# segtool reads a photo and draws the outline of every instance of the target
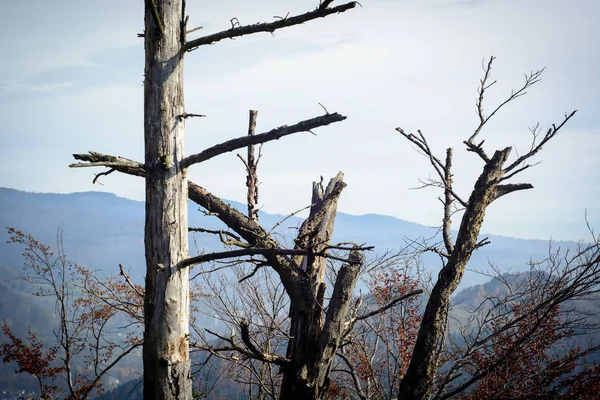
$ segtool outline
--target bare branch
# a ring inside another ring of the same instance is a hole
[[[297,124],[289,126],[285,125],[272,130],[268,132],[252,136],[247,136],[241,137],[227,141],[209,148],[197,154],[191,155],[181,161],[182,168],[187,168],[194,164],[203,162],[216,156],[255,144],[265,143],[273,140],[277,140],[285,136],[300,132],[305,132],[315,128],[328,125],[332,123],[344,120],[346,117],[334,112],[333,114],[328,114],[299,122]]]
[[[445,190],[448,190],[452,197],[460,203],[463,207],[467,207],[467,203],[458,196],[453,190],[451,183],[449,186],[446,180],[446,165],[440,161],[437,157],[434,156],[427,142],[425,137],[419,129],[418,131],[419,137],[413,134],[407,134],[402,128],[398,127],[395,129],[403,136],[418,147],[430,161],[440,179],[441,184],[437,185],[438,181],[433,181],[424,185],[423,187],[434,185],[439,186]],[[449,170],[448,172],[449,176],[451,177]]]
[[[384,312],[410,297],[423,293],[423,290],[420,289],[413,291],[397,298],[391,302],[384,306],[378,309],[356,317],[356,321],[358,321],[366,319]]]
[[[480,81],[480,85],[478,89],[477,113],[481,122],[467,141],[468,145],[473,145],[473,141],[481,131],[484,125],[504,106],[511,101],[526,94],[526,90],[541,80],[541,76],[544,72],[544,68],[536,71],[533,71],[525,75],[525,81],[522,87],[515,92],[514,90],[509,97],[500,104],[487,116],[484,114],[483,105],[484,94],[486,90],[492,86],[496,82],[488,83],[489,78],[491,74],[491,68],[495,57],[491,56],[487,65],[484,69],[484,78]],[[481,144],[477,146],[481,149]]]
[[[283,18],[279,18],[275,21],[267,23],[259,23],[252,25],[240,26],[238,21],[236,26],[232,21],[232,28],[227,30],[189,41],[183,47],[183,51],[191,51],[201,46],[215,43],[224,39],[231,39],[242,36],[262,32],[268,32],[272,34],[275,30],[304,23],[315,19],[325,17],[332,14],[344,12],[355,7],[358,3],[353,1],[331,8],[322,5],[315,10],[299,15]],[[332,2],[329,0],[327,5]]]
[[[94,185],[101,176],[106,176],[110,174],[116,170],[113,168],[112,168],[107,171],[96,174],[95,173],[95,177],[92,182]],[[98,183],[100,183],[99,181]]]
[[[220,235],[226,235],[236,240],[241,241],[240,237],[228,231],[222,230],[214,230],[203,228],[197,228],[192,227],[188,228],[189,233],[190,232],[195,232],[208,233]]]
[[[510,184],[498,185],[496,189],[495,199],[512,192],[520,190],[532,189],[533,185],[526,183],[521,183],[517,184]]]
[[[238,280],[238,283],[240,283],[250,278],[256,274],[260,268],[264,267],[266,265],[263,263],[257,263],[255,267],[251,273],[244,277]]]
[[[143,299],[144,298],[144,294],[139,290],[138,286],[133,283],[130,278],[125,272],[123,267],[122,264],[119,264],[120,274],[121,275],[123,276],[127,283],[135,292],[139,297]]]
[[[312,207],[312,205],[310,205],[305,207],[304,207],[288,215],[280,221],[275,224],[269,231],[268,234],[270,234],[279,226],[284,222],[290,218],[303,211],[308,209]]]
[[[349,373],[352,378],[357,394],[361,400],[368,400],[362,389],[362,387],[355,368],[351,361],[340,351],[335,354],[342,359],[349,369],[348,373]]]
[[[255,356],[255,358],[266,362],[270,362],[279,365],[287,365],[290,361],[284,357],[275,355],[267,354],[263,352],[254,345],[251,340],[249,332],[249,327],[247,321],[243,320],[240,324],[240,328],[241,332],[242,340],[246,346]]]
[[[91,151],[87,154],[73,154],[73,157],[77,160],[85,161],[87,163],[78,163],[70,164],[69,167],[74,168],[86,167],[105,166],[112,167],[112,169],[131,175],[140,176],[144,176],[144,166],[142,163],[121,157],[106,155]]]
[[[532,149],[527,153],[521,156],[515,161],[503,170],[505,173],[509,172],[520,165],[525,161],[539,152],[546,143],[550,140],[555,137],[559,130],[576,114],[577,110],[573,110],[570,114],[565,114],[565,117],[561,123],[557,126],[553,124],[551,128],[549,128],[540,143],[538,144],[535,143],[535,135],[532,145]],[[526,166],[518,171],[513,173],[512,176],[521,171],[525,169],[530,166]]]
[[[325,246],[325,250],[318,252],[311,251],[311,249],[296,249],[274,248],[247,248],[243,249],[209,253],[189,258],[179,263],[177,268],[184,268],[189,266],[206,262],[229,258],[234,258],[238,257],[254,255],[273,256],[277,255],[302,256],[310,255],[338,260],[348,261],[345,259],[327,254],[326,251],[329,247]],[[372,249],[372,247],[366,247],[364,248],[358,248],[359,251]]]

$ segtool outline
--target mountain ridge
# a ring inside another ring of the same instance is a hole
[[[14,227],[34,236],[40,242],[52,245],[56,244],[57,229],[61,228],[66,252],[69,258],[92,269],[110,269],[114,272],[119,264],[132,267],[136,276],[143,276],[145,270],[143,238],[144,214],[144,202],[123,198],[108,192],[87,191],[68,194],[27,192],[14,189],[0,187],[0,225]],[[350,241],[375,246],[377,254],[400,249],[406,246],[406,239],[411,240],[434,237],[439,229],[403,220],[395,217],[371,213],[360,216],[338,212],[333,238],[334,242]],[[480,237],[489,237],[491,243],[474,253],[468,269],[486,270],[490,260],[502,268],[524,270],[529,259],[542,260],[548,256],[549,241],[537,239],[522,239],[484,234]],[[214,217],[209,217],[198,211],[198,206],[189,202],[189,226],[194,227],[202,226],[214,229],[225,227]],[[222,248],[218,238],[212,235],[201,235],[190,241],[190,253],[205,251],[215,251]],[[278,236],[288,243],[292,243],[295,230],[303,220],[295,216],[288,219],[278,227]],[[1,240],[0,247],[3,255],[0,259],[0,263],[19,265],[20,251]],[[287,217],[280,214],[271,214],[260,211],[260,220],[264,227],[271,228]],[[439,258],[433,254],[425,254],[422,258],[426,268],[434,274],[439,269]],[[489,277],[468,273],[460,287],[470,286],[487,281]],[[576,242],[552,242],[554,247],[575,247]],[[225,200],[244,213],[246,206],[237,202]]]

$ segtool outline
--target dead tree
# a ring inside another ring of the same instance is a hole
[[[189,266],[187,212],[188,196],[211,211],[219,213],[222,220],[254,246],[275,250],[279,246],[254,221],[234,211],[206,190],[187,180],[187,168],[223,153],[276,139],[299,132],[303,132],[346,119],[335,112],[287,126],[283,126],[262,134],[234,139],[189,156],[185,157],[185,119],[199,114],[187,113],[184,107],[183,60],[185,53],[219,41],[259,32],[268,32],[349,10],[358,4],[353,1],[330,8],[332,0],[322,1],[315,10],[302,14],[278,19],[272,22],[245,26],[234,25],[230,29],[193,40],[187,40],[185,0],[145,0],[145,29],[143,35],[145,44],[144,117],[145,157],[144,164],[123,158],[94,153],[74,155],[83,162],[71,166],[105,166],[111,168],[104,175],[117,171],[145,177],[146,197],[145,242],[147,264],[144,315],[145,321],[144,344],[145,399],[192,399],[188,345],[189,295]],[[272,253],[266,257],[281,277],[283,283],[291,297],[299,300],[298,308],[306,307],[301,273],[289,255]]]
[[[445,357],[447,361],[434,389],[434,399],[465,398],[549,398],[562,399],[575,398],[570,394],[578,382],[572,380],[575,372],[594,372],[585,364],[584,358],[600,353],[600,343],[594,337],[600,329],[598,317],[582,307],[587,302],[597,302],[600,279],[600,237],[592,232],[592,243],[580,243],[575,251],[550,249],[548,258],[540,262],[531,262],[529,271],[518,274],[502,274],[495,269],[495,292],[485,296],[478,305],[463,308],[470,312],[469,318],[459,325],[458,334],[448,343]],[[580,382],[593,386],[591,382]]]
[[[417,135],[407,133],[401,128],[395,129],[419,149],[429,161],[437,175],[436,180],[427,181],[424,186],[434,186],[442,189],[444,195],[440,199],[443,205],[442,234],[443,246],[430,246],[425,250],[436,252],[440,257],[443,264],[426,305],[425,310],[409,366],[399,385],[399,399],[426,399],[433,386],[447,330],[447,322],[451,296],[460,282],[473,252],[488,243],[487,239],[480,240],[479,235],[487,207],[500,197],[516,191],[534,188],[530,183],[509,183],[510,179],[534,165],[528,163],[559,131],[574,115],[576,111],[567,114],[559,125],[553,125],[544,132],[537,127],[531,130],[533,137],[530,149],[525,153],[509,161],[512,147],[496,150],[490,156],[483,146],[486,140],[478,140],[482,130],[490,119],[506,104],[525,94],[526,90],[541,80],[543,69],[527,74],[523,86],[514,92],[488,115],[484,115],[483,102],[485,93],[496,81],[489,81],[494,57],[484,66],[484,74],[478,90],[477,111],[480,122],[471,136],[464,141],[467,151],[474,153],[483,161],[482,171],[467,199],[456,192],[453,185],[452,163],[453,149],[447,148],[445,160],[438,158],[432,151],[424,134],[419,131]],[[451,235],[451,219],[458,207],[463,213],[460,226],[454,241]]]

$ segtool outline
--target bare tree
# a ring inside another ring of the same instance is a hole
[[[187,180],[187,168],[223,153],[280,138],[294,133],[306,131],[345,119],[336,112],[274,129],[266,133],[235,139],[186,157],[184,146],[186,118],[200,115],[186,112],[184,107],[183,60],[185,53],[222,40],[259,32],[268,32],[349,10],[358,4],[353,1],[330,8],[332,0],[321,1],[315,10],[302,14],[278,19],[272,22],[245,26],[232,23],[231,29],[192,40],[187,39],[188,28],[184,0],[146,0],[145,5],[145,29],[143,35],[146,49],[144,105],[145,159],[144,164],[123,158],[94,153],[74,155],[83,162],[72,166],[105,166],[110,168],[104,175],[117,171],[146,177],[146,211],[145,234],[146,260],[147,264],[144,315],[144,372],[145,378],[144,393],[146,399],[192,399],[188,343],[189,303],[189,267],[194,261],[189,260],[188,247],[187,202],[189,197],[207,209],[218,214],[221,219],[254,247],[270,249],[267,260],[278,273],[296,308],[307,311],[308,302],[315,302],[303,291],[308,288],[295,260],[285,253],[275,254],[279,246],[254,220],[234,211],[207,191]],[[335,194],[324,200],[328,205],[337,199]],[[303,234],[312,234],[312,227],[308,227]],[[336,193],[341,192],[341,181],[336,187]],[[321,223],[321,218],[313,218],[312,222]],[[313,245],[307,239],[301,245]]]
[[[196,341],[192,342],[192,347],[207,351],[213,356],[225,360],[222,369],[230,379],[238,383],[252,399],[275,399],[279,397],[281,382],[280,366],[287,361],[282,357],[275,359],[268,358],[272,354],[283,353],[289,338],[289,300],[277,275],[270,269],[262,268],[251,276],[251,264],[246,266],[232,266],[235,276],[231,277],[221,274],[216,280],[213,275],[200,272],[207,297],[203,298],[204,307],[214,319],[225,326],[225,333],[214,328],[206,328],[193,325]],[[247,347],[243,340],[254,342],[254,348]]]
[[[570,391],[577,382],[571,381],[573,372],[578,370],[585,357],[600,353],[600,343],[591,336],[600,332],[600,321],[597,315],[588,312],[581,304],[581,300],[597,302],[600,285],[600,237],[593,234],[593,243],[581,243],[574,253],[550,249],[549,258],[540,262],[531,262],[529,271],[518,274],[497,274],[492,282],[496,283],[497,288],[495,292],[485,296],[477,306],[471,308],[469,318],[460,324],[457,330],[460,334],[450,340],[444,357],[448,360],[435,388],[435,399],[445,399],[457,396],[463,398],[571,398]]]
[[[407,133],[401,128],[395,129],[419,149],[429,161],[437,175],[436,179],[425,182],[423,186],[434,186],[442,189],[443,195],[440,199],[443,205],[442,234],[443,241],[442,246],[429,246],[425,249],[439,255],[442,261],[442,267],[427,302],[409,366],[399,385],[399,399],[422,399],[428,396],[433,387],[446,335],[450,298],[460,282],[473,252],[488,243],[487,239],[480,240],[479,235],[487,207],[500,197],[516,191],[534,188],[530,183],[508,183],[516,175],[532,166],[529,162],[560,130],[575,114],[575,111],[567,114],[559,125],[553,125],[544,132],[537,127],[532,129],[533,139],[529,150],[515,159],[508,161],[513,147],[497,150],[490,156],[484,148],[484,140],[479,141],[479,137],[487,123],[502,107],[525,94],[528,89],[540,81],[544,69],[526,74],[523,87],[513,92],[488,115],[484,113],[483,101],[485,93],[496,82],[490,80],[492,65],[495,58],[491,57],[488,63],[484,65],[484,76],[481,80],[478,91],[477,108],[479,123],[471,136],[464,141],[467,151],[474,153],[483,161],[483,168],[468,198],[458,194],[454,189],[452,167],[453,148],[447,148],[445,159],[441,159],[434,154],[422,132],[418,130],[418,135]],[[462,210],[461,224],[454,240],[451,234],[451,219],[458,207]]]
[[[141,341],[129,327],[115,328],[116,318],[135,323],[127,309],[113,306],[115,298],[121,304],[141,305],[141,299],[135,293],[134,287],[112,279],[101,279],[88,269],[70,262],[65,255],[61,232],[58,233],[56,253],[33,237],[13,228],[8,228],[9,242],[25,246],[23,254],[24,259],[22,279],[31,285],[31,293],[36,296],[54,299],[57,325],[52,331],[54,338],[46,341],[51,345],[45,344],[39,334],[29,329],[27,343],[16,336],[4,320],[3,332],[8,341],[0,345],[0,353],[5,363],[12,362],[17,363],[17,372],[30,374],[38,380],[41,399],[50,399],[60,394],[70,399],[86,399],[95,394],[102,392],[102,379],[123,359],[141,345]],[[134,298],[133,303],[121,300]]]

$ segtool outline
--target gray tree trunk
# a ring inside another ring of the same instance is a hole
[[[436,283],[433,288],[425,310],[408,369],[401,381],[398,398],[404,400],[419,400],[427,398],[433,386],[440,354],[440,347],[445,334],[451,296],[460,282],[473,252],[476,248],[478,238],[487,208],[496,198],[500,196],[499,185],[504,174],[503,167],[511,151],[510,147],[497,152],[484,168],[474,187],[462,220],[455,244],[447,263],[440,272]]]
[[[329,385],[329,372],[332,361],[342,336],[342,326],[359,271],[358,264],[346,265],[340,270],[324,326],[323,321],[325,298],[325,282],[326,258],[310,255],[296,258],[296,262],[303,269],[303,294],[305,298],[302,308],[293,301],[290,310],[291,326],[286,358],[290,359],[290,364],[285,367],[280,395],[280,399],[320,399],[326,395]],[[321,252],[330,244],[337,208],[337,200],[344,185],[342,181],[343,176],[341,173],[332,179],[324,191],[321,183],[314,183],[310,216],[303,224],[296,240],[296,249],[311,249],[315,252]]]
[[[188,184],[185,170],[179,166],[184,156],[184,120],[181,116],[184,112],[183,77],[183,43],[185,39],[183,19],[184,0],[148,0],[145,6],[145,59],[144,106],[146,203],[145,232],[145,249],[147,268],[146,276],[144,350],[144,396],[145,400],[158,399],[192,399],[190,366],[188,345],[189,303],[189,273],[187,268],[181,268],[177,265],[188,256],[187,191]]]

